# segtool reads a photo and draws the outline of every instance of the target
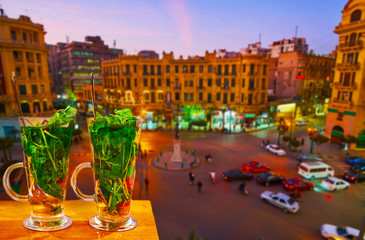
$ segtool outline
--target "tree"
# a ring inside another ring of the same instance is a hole
[[[222,122],[222,129],[224,132],[225,128],[225,112],[228,110],[226,108],[222,108],[223,119]]]
[[[10,166],[10,162],[7,152],[8,150],[11,158],[11,152],[9,151],[11,147],[12,147],[15,142],[16,141],[12,138],[8,136],[6,137],[1,137],[0,140],[0,150],[3,150],[4,157],[6,164],[9,164]]]
[[[320,145],[324,143],[327,143],[329,140],[329,138],[325,136],[321,135],[315,135],[313,138],[313,139],[317,145],[318,146],[317,150],[318,148],[318,153],[320,149]]]
[[[207,122],[208,120],[210,124],[209,131],[212,131],[212,124],[213,112],[215,109],[215,107],[208,107],[207,110]]]
[[[300,145],[300,141],[296,139],[291,139],[293,140],[290,140],[291,145],[294,147],[295,147],[295,152],[296,150]]]

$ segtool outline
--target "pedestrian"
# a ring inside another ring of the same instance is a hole
[[[266,145],[269,145],[270,144],[270,140],[268,138]]]
[[[305,139],[303,137],[301,140],[301,145],[303,146],[305,142]]]
[[[148,189],[149,183],[149,181],[147,177],[146,177],[144,181],[146,189]]]
[[[145,148],[144,153],[144,157],[146,161],[147,159],[147,150]]]
[[[194,183],[194,177],[195,177],[193,173],[192,172],[191,170],[189,173],[189,182],[192,186]]]
[[[201,192],[202,185],[203,185],[201,181],[199,180],[197,184],[198,190],[198,192]]]
[[[265,145],[265,140],[263,140],[261,144],[261,147],[264,147]]]

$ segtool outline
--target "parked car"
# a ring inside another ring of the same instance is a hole
[[[340,240],[356,240],[360,233],[359,230],[346,226],[338,226],[327,224],[323,224],[321,227],[321,233],[323,237],[327,239]]]
[[[299,178],[289,178],[291,179],[284,180],[282,183],[284,188],[289,191],[295,191],[293,190],[304,191],[313,189],[314,186],[313,183],[304,180]]]
[[[266,146],[266,150],[267,150],[279,156],[282,156],[286,155],[286,152],[278,146],[274,144],[269,144]]]
[[[295,158],[300,162],[307,162],[322,161],[322,159],[318,157],[308,153],[302,153],[304,154],[300,154]]]
[[[350,182],[356,183],[358,182],[365,181],[365,173],[359,172],[347,171],[343,173],[342,172],[342,177],[346,180]]]
[[[260,196],[262,200],[266,201],[271,204],[281,209],[285,212],[289,212],[294,213],[298,212],[299,208],[299,204],[298,202],[293,200],[292,198],[285,194],[278,192],[280,193],[274,193],[270,191],[264,191]]]
[[[228,181],[241,180],[248,180],[253,178],[253,177],[252,173],[243,173],[241,170],[237,169],[230,169],[230,170],[223,172],[223,176],[224,180]]]
[[[282,183],[285,179],[283,176],[269,172],[264,172],[266,173],[261,173],[256,179],[257,183],[268,186],[272,184],[275,184]]]
[[[253,173],[259,172],[263,172],[270,171],[270,168],[266,165],[260,163],[256,161],[249,161],[251,162],[243,163],[242,166],[242,171],[247,172],[255,172]]]
[[[352,165],[357,164],[361,164],[365,165],[365,158],[354,156],[350,156],[352,157],[347,157],[346,159],[346,163]]]
[[[354,164],[356,165],[352,165],[350,168],[351,171],[356,172],[360,172],[365,173],[365,164]]]
[[[330,177],[326,179],[321,181],[321,186],[327,190],[332,191],[340,190],[345,189],[347,189],[350,185],[349,183],[341,179],[334,177]]]
[[[300,120],[296,122],[296,126],[304,126],[306,124],[306,120],[305,122],[302,118],[302,120]]]

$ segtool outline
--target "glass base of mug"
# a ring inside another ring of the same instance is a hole
[[[23,221],[23,225],[28,229],[38,231],[54,231],[64,229],[68,227],[72,224],[72,219],[69,217],[65,216],[60,219],[61,220],[53,221],[42,221],[36,220],[31,217],[27,218]]]
[[[127,231],[133,229],[137,226],[137,220],[134,218],[130,217],[128,220],[124,221],[117,222],[115,221],[109,221],[101,220],[96,216],[95,216],[89,219],[89,225],[97,229],[107,231]]]

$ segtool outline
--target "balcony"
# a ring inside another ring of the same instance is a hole
[[[332,85],[338,90],[356,90],[357,88],[357,84],[356,82],[352,83],[346,83],[336,82]]]
[[[353,102],[349,100],[336,99],[332,99],[330,102],[330,104],[335,105],[338,107],[340,107],[346,109],[352,109],[354,106]]]
[[[356,51],[358,51],[362,49],[363,47],[363,41],[359,41],[361,40],[354,42],[355,43],[351,42],[347,42],[339,44],[339,50],[343,52]]]
[[[359,70],[359,63],[340,63],[336,65],[337,70],[342,71],[354,71]]]

